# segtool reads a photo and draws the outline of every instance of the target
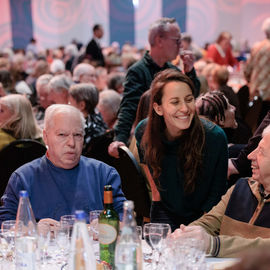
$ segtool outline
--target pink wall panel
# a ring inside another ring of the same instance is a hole
[[[12,45],[12,39],[11,26],[10,9],[9,0],[1,0],[0,5],[0,48],[11,47]]]

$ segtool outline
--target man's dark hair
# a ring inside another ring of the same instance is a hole
[[[95,32],[95,31],[100,29],[102,26],[99,24],[95,24],[93,27],[93,32]]]

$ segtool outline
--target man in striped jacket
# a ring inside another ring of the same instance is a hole
[[[247,156],[251,160],[252,178],[241,178],[234,186],[230,188],[217,205],[209,212],[204,215],[199,219],[186,226],[182,225],[173,234],[174,237],[188,237],[198,239],[201,244],[202,249],[213,256],[224,257],[238,257],[240,253],[251,248],[263,247],[270,248],[270,165],[270,124],[263,130],[262,139],[257,148]]]

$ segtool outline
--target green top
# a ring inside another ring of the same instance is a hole
[[[2,129],[0,127],[0,150],[1,150],[6,146],[12,142],[16,140],[16,138],[12,136],[8,133]],[[34,139],[37,141],[43,144],[44,144],[43,139],[41,138],[36,138],[38,139]]]
[[[226,192],[228,158],[227,141],[224,131],[218,126],[202,118],[201,121],[205,130],[205,146],[203,152],[203,166],[201,172],[198,177],[196,186],[193,193],[186,195],[185,196],[183,187],[184,179],[183,171],[177,155],[179,145],[181,138],[174,141],[168,141],[164,139],[163,143],[165,147],[165,155],[162,162],[162,171],[159,179],[161,187],[160,193],[161,199],[165,206],[173,213],[180,217],[199,217],[203,212],[207,212],[220,201],[221,196]],[[141,162],[143,162],[143,154],[139,147],[141,140],[147,122],[147,118],[139,123],[135,131],[135,135],[140,156]]]

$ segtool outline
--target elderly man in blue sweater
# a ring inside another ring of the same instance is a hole
[[[20,190],[28,190],[30,201],[37,221],[47,218],[54,220],[60,220],[61,215],[73,214],[77,209],[81,209],[88,213],[89,211],[97,209],[103,209],[103,191],[104,185],[112,185],[113,191],[114,207],[121,219],[123,202],[126,200],[121,189],[121,181],[117,171],[113,168],[99,161],[81,156],[84,133],[84,118],[77,108],[67,105],[63,105],[58,104],[49,106],[45,113],[45,125],[43,133],[43,138],[47,148],[46,155],[22,166],[13,173],[10,178],[5,192],[2,198],[3,203],[0,209],[0,222],[11,219],[15,219],[17,210]]]

